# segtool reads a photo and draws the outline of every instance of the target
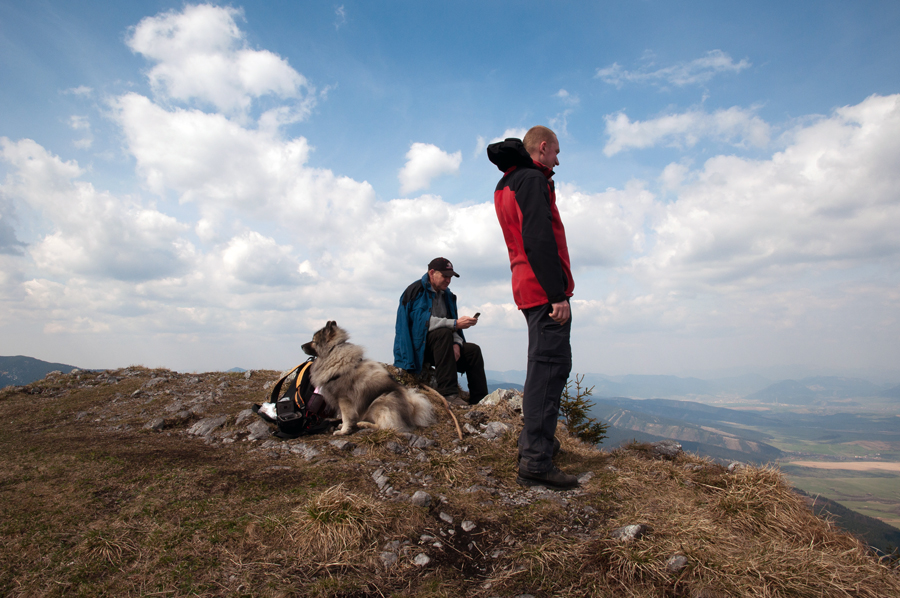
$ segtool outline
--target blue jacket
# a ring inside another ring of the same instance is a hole
[[[436,294],[431,286],[427,273],[419,280],[414,282],[404,291],[399,303],[396,320],[394,347],[394,366],[412,373],[418,373],[423,367],[427,336],[434,298]],[[447,289],[443,294],[447,303],[449,318],[458,319],[456,296]],[[463,338],[462,331],[455,331]]]

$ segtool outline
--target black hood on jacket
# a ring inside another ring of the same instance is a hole
[[[489,160],[497,166],[504,173],[512,167],[535,167],[534,161],[526,150],[521,140],[516,138],[507,138],[506,140],[492,144],[487,147],[487,153]]]

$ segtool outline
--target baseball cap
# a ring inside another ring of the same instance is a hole
[[[454,271],[452,263],[444,257],[437,257],[430,262],[428,266],[428,270],[436,270],[442,272],[445,276],[450,275],[459,277],[459,274]]]

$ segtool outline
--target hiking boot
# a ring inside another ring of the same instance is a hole
[[[444,397],[449,404],[460,407],[469,407],[469,404],[457,394],[453,394]]]
[[[540,486],[555,490],[565,490],[577,487],[578,482],[576,477],[563,472],[555,466],[547,472],[536,473],[530,472],[519,468],[517,480],[520,485],[529,487]]]
[[[555,436],[553,442],[552,457],[550,458],[555,458],[561,450],[561,443]],[[517,454],[517,464],[521,459],[521,454]]]

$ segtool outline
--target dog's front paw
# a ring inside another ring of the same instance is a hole
[[[340,428],[333,432],[333,435],[339,436],[348,435],[352,432],[348,429]]]

